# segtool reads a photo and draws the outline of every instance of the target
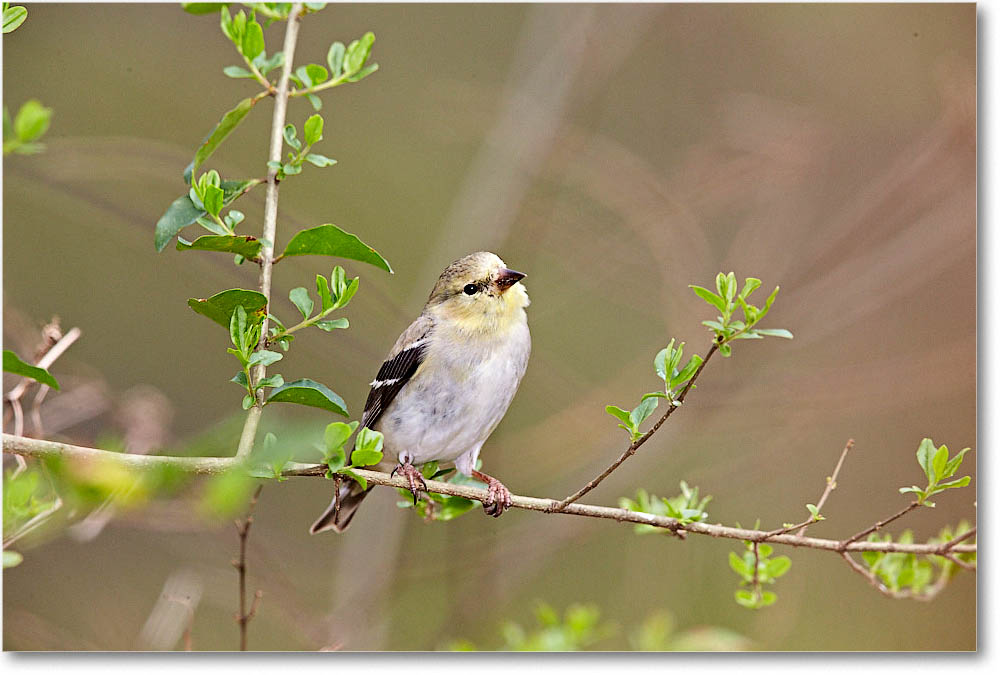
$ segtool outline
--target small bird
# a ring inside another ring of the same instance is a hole
[[[531,301],[521,281],[526,275],[508,268],[496,254],[478,251],[453,262],[440,275],[419,317],[399,336],[371,385],[360,425],[384,433],[383,462],[377,468],[406,476],[415,500],[420,487],[427,488],[418,467],[429,461],[454,464],[458,471],[486,483],[490,497],[483,504],[486,513],[498,518],[511,504],[511,493],[499,480],[476,469],[480,449],[506,413],[526,370],[531,344],[525,309]],[[349,480],[309,531],[314,534],[329,529],[344,532],[368,491]]]

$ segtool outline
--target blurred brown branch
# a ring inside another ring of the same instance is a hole
[[[239,584],[239,611],[235,618],[239,626],[240,636],[240,651],[247,651],[248,635],[247,628],[250,621],[256,614],[263,592],[259,590],[255,591],[253,601],[248,611],[246,605],[246,551],[249,532],[253,522],[253,511],[263,487],[262,483],[255,490],[248,505],[247,514],[243,519],[236,521],[236,526],[239,539],[239,558],[233,560],[232,564],[238,570]]]
[[[553,511],[553,505],[559,503],[552,499],[512,495],[512,507],[526,510],[573,515],[648,525],[667,530],[681,538],[693,534],[747,541],[760,541],[766,539],[769,543],[837,552],[889,552],[943,556],[960,553],[976,553],[978,544],[954,544],[950,542],[914,544],[889,542],[825,539],[704,523],[682,523],[670,517],[620,508],[576,503],[569,504],[561,511]],[[102,461],[136,470],[145,470],[168,466],[193,474],[217,474],[248,465],[233,457],[136,456],[55,442],[14,436],[4,433],[3,438],[3,451],[27,457],[43,458],[60,458],[79,461]],[[431,480],[426,480],[428,492],[461,497],[482,502],[488,499],[488,492],[484,489]],[[362,469],[352,470],[371,484],[408,489],[408,481],[403,477],[393,477],[386,473]],[[327,465],[287,462],[281,476],[324,476],[328,470]],[[266,468],[254,474],[271,476],[272,472]]]

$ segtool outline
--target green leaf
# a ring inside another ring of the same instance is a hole
[[[934,454],[931,464],[934,476],[933,482],[937,482],[943,477],[943,473],[946,468],[949,452],[946,445],[942,445]]]
[[[3,22],[2,29],[2,34],[10,33],[16,29],[26,20],[27,14],[27,9],[22,6],[6,7],[3,12],[2,21]],[[4,563],[4,567],[8,567],[5,556]]]
[[[358,482],[363,490],[367,490],[367,481],[366,479],[347,468],[341,468],[337,473],[347,476]]]
[[[717,308],[721,312],[725,312],[727,306],[723,298],[719,296],[707,289],[696,285],[688,285],[698,296],[711,305]]]
[[[955,474],[955,473],[962,463],[964,455],[971,449],[969,448],[964,448],[954,457],[947,462],[945,469],[941,477],[945,478],[950,477]]]
[[[355,444],[357,449],[368,451],[381,453],[383,447],[384,437],[380,432],[364,427],[358,432]],[[354,461],[352,455],[352,462]]]
[[[196,152],[190,172],[192,176],[197,175],[199,168],[211,155],[232,131],[239,125],[249,112],[253,105],[251,98],[245,98],[232,109],[225,113],[219,122],[202,143]]]
[[[307,145],[311,145],[316,143],[322,139],[324,120],[319,114],[314,114],[307,119],[304,125],[304,140]]]
[[[791,568],[791,559],[787,556],[780,556],[768,560],[766,563],[766,574],[773,579],[777,578],[785,574]]]
[[[327,56],[327,61],[330,71],[331,77],[335,78],[339,76],[343,63],[346,50],[344,44],[337,42],[333,42],[329,48]]]
[[[286,143],[297,150],[301,150],[301,142],[297,137],[297,130],[293,124],[289,123],[283,128],[283,136]]]
[[[201,15],[219,12],[221,8],[226,8],[229,3],[188,2],[190,3],[180,3],[184,11],[194,15]]]
[[[631,426],[630,412],[613,405],[608,405],[605,409],[607,413],[617,418],[626,424]]]
[[[263,319],[266,302],[265,296],[259,292],[241,289],[228,289],[206,299],[189,299],[188,304],[194,311],[212,320],[226,328],[230,327],[230,320],[237,306],[243,306],[248,315],[254,315],[254,320],[259,322]]]
[[[179,236],[177,240],[176,250],[180,251],[189,250],[197,250],[236,253],[250,259],[255,258],[259,255],[262,245],[261,241],[252,236],[206,235],[198,238],[190,243]]]
[[[282,255],[286,256],[309,255],[326,255],[366,262],[391,273],[392,270],[387,261],[377,252],[354,235],[346,232],[332,224],[326,224],[298,232],[288,243]]]
[[[337,472],[346,465],[346,453],[343,447],[337,447],[328,450],[325,457],[325,461],[331,472]]]
[[[284,65],[284,53],[281,51],[276,52],[269,58],[264,59],[258,58],[259,63],[258,68],[262,75],[266,75],[273,69]]]
[[[757,601],[753,594],[749,591],[744,589],[735,591],[735,599],[738,605],[748,608],[757,608]]]
[[[251,61],[265,50],[265,44],[261,25],[255,21],[252,21],[247,24],[245,32],[243,36],[241,50],[245,57]]]
[[[719,346],[719,352],[722,356],[727,358],[731,356],[732,350],[730,344],[723,344]]]
[[[959,488],[967,486],[971,480],[970,476],[966,476],[951,482],[937,484],[933,493],[936,493],[945,489]]]
[[[245,78],[251,78],[255,77],[253,73],[246,69],[238,66],[228,66],[223,69],[223,73],[227,76],[234,79]]]
[[[918,447],[917,454],[918,461],[928,480],[929,484],[934,483],[933,470],[933,457],[936,451],[933,441],[928,438],[924,438]]]
[[[303,287],[296,287],[289,292],[289,297],[291,301],[298,309],[303,316],[303,318],[307,318],[311,315],[314,305],[313,301],[310,297],[307,290]]]
[[[170,240],[182,230],[207,214],[205,210],[196,206],[187,193],[174,201],[155,225],[154,244],[157,252],[162,251]],[[223,190],[224,195],[223,204],[227,206],[253,186],[257,184],[253,179],[243,181],[222,181],[220,186]]]
[[[230,317],[229,326],[231,341],[237,349],[236,354],[242,361],[246,359],[245,355],[247,351],[247,344],[246,326],[247,314],[243,305],[237,304],[234,309]]]
[[[328,310],[332,308],[334,303],[331,294],[328,280],[322,275],[317,275],[316,280],[317,293],[320,298],[322,311]]]
[[[300,173],[302,169],[300,164],[291,163],[287,163],[283,165],[282,170],[286,175],[296,175]]]
[[[654,369],[657,375],[667,383],[669,375],[668,370],[668,361],[673,352],[674,339],[671,340],[667,347],[659,351],[654,358]]]
[[[357,291],[359,284],[359,278],[355,276],[347,285],[343,292],[335,295],[335,306],[339,308],[346,306]]]
[[[15,567],[23,561],[23,555],[18,552],[10,550],[2,550],[2,568],[6,569]],[[7,30],[6,22],[5,20],[4,30],[3,32],[6,33],[14,29]],[[5,14],[5,18],[6,20],[6,12]]]
[[[18,375],[32,379],[55,390],[60,390],[58,382],[46,369],[29,364],[23,361],[12,350],[3,350],[3,371]]]
[[[37,99],[31,99],[22,105],[14,120],[14,130],[19,140],[25,143],[37,140],[46,132],[49,127],[53,109],[44,107]]]
[[[248,362],[249,366],[261,365],[265,366],[269,366],[283,358],[283,354],[268,350],[263,349],[257,351],[252,354]]]
[[[348,423],[334,422],[327,425],[324,432],[324,441],[327,451],[331,451],[344,447],[350,437],[354,432],[358,426],[358,422],[354,421]]]
[[[310,153],[306,155],[305,160],[316,166],[321,168],[334,165],[338,162],[336,160],[317,153]]]
[[[793,339],[793,334],[789,331],[785,329],[761,329],[759,328],[754,331],[763,336],[767,336],[780,337],[788,339]]]
[[[324,409],[348,417],[347,407],[342,398],[324,385],[309,379],[300,379],[273,390],[267,399],[267,403],[282,402],[287,402]]]
[[[338,329],[345,329],[349,328],[349,322],[347,318],[339,318],[335,320],[329,320],[319,321],[314,324],[317,327],[327,332],[329,332]]]
[[[358,40],[352,41],[346,50],[346,54],[344,60],[344,72],[351,73],[355,73],[363,67],[369,56],[375,37],[374,33],[368,31],[363,37]]]
[[[383,459],[383,453],[378,451],[359,449],[356,448],[352,453],[351,460],[352,465],[359,467],[365,467],[378,464]]]
[[[821,518],[818,507],[813,504],[809,503],[805,505],[814,520],[817,520]]]
[[[742,557],[733,551],[729,551],[729,564],[734,572],[745,579],[749,579],[752,578],[752,571],[746,564]]]
[[[745,280],[745,284],[738,297],[745,300],[762,284],[761,280],[753,277],[749,277]]]
[[[658,406],[659,402],[658,398],[651,397],[642,399],[639,405],[630,413],[629,417],[632,423],[633,428],[637,429],[652,413]]]
[[[264,378],[256,384],[255,389],[259,389],[265,387],[277,388],[284,384],[284,380],[282,374],[275,374]]]
[[[319,97],[314,94],[307,94],[306,97],[313,109],[318,112],[322,109],[322,101]]]
[[[380,66],[376,63],[373,63],[366,66],[357,72],[347,78],[347,82],[356,82],[361,80],[378,70]]]
[[[328,79],[328,72],[323,66],[316,64],[309,64],[304,67],[309,79],[314,85],[324,82]]]

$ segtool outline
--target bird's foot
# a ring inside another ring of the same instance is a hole
[[[493,477],[478,471],[472,471],[473,477],[487,484],[488,496],[487,500],[483,502],[484,511],[488,515],[495,517],[499,517],[503,512],[511,507],[512,503],[511,493],[507,487],[497,479]]]
[[[393,478],[397,472],[406,477],[409,485],[409,489],[413,495],[414,505],[417,503],[420,490],[423,489],[426,493],[427,489],[426,483],[419,469],[407,462],[397,465],[390,474]]]

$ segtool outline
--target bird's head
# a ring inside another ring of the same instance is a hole
[[[524,319],[523,309],[531,302],[523,285],[519,283],[526,275],[508,268],[502,259],[490,252],[475,252],[455,261],[442,272],[428,300],[427,309],[467,331],[478,332],[491,332],[500,331],[510,326],[515,321]]]

